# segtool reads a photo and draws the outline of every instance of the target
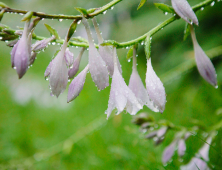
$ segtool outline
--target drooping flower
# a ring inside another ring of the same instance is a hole
[[[150,99],[153,103],[156,108],[162,113],[164,110],[165,109],[166,97],[165,89],[162,82],[161,81],[154,71],[152,66],[151,63],[151,59],[150,57],[147,61],[147,65],[146,80],[146,86],[148,94]]]
[[[217,87],[217,77],[215,69],[211,61],[202,49],[198,43],[196,38],[193,26],[190,26],[191,30],[191,35],[193,43],[195,55],[195,58],[198,70],[201,76],[208,82],[215,87]]]
[[[116,54],[116,49],[114,46],[113,52],[114,70],[111,87],[110,95],[108,104],[108,108],[105,113],[107,114],[107,117],[109,117],[114,109],[117,108],[117,114],[121,113],[124,109],[126,106],[126,105],[128,101],[128,106],[132,107],[129,113],[132,115],[135,115],[142,107],[140,103],[138,101],[135,95],[129,88],[126,84],[121,74],[120,73],[118,66],[117,61],[118,60]]]
[[[86,76],[87,73],[89,69],[89,65],[87,65],[84,69],[84,70],[79,73],[72,81],[69,87],[68,93],[67,102],[71,102],[73,100],[79,95],[83,88],[85,82]]]
[[[175,141],[173,141],[170,145],[166,147],[163,153],[162,160],[162,161],[164,164],[169,161],[172,157],[174,153],[177,142]]]
[[[55,39],[57,37],[53,36],[52,37],[39,41],[38,41],[34,44],[32,46],[32,51],[36,52],[44,49],[48,46],[48,42],[49,43]]]
[[[66,39],[64,43],[62,46],[61,51],[59,51],[55,58],[51,61],[45,72],[45,77],[48,77],[49,75],[49,81],[51,90],[53,95],[55,95],[58,97],[66,88],[68,81],[68,70],[66,61],[65,56],[65,54],[68,43]]]
[[[209,167],[208,167],[206,162],[209,161],[209,152],[210,146],[212,139],[210,136],[207,140],[207,144],[206,142],[201,149],[200,149],[196,155],[196,157],[192,158],[190,162],[187,165],[181,166],[181,170],[198,170],[196,169],[205,170],[210,170]]]
[[[101,46],[100,44],[99,48],[99,52],[102,58],[106,64],[107,66],[108,71],[110,76],[112,77],[114,69],[113,56],[112,51],[113,53],[112,47],[106,46]],[[99,29],[99,27],[95,17],[92,19],[94,26],[97,36],[99,44],[103,43],[104,40]],[[121,74],[122,72],[121,67],[119,61],[118,62],[118,67],[120,71]]]
[[[69,79],[74,78],[74,76],[75,76],[79,69],[79,65],[83,54],[85,50],[85,48],[83,47],[78,56],[74,61],[72,66],[69,70],[68,73]]]
[[[90,29],[87,21],[83,16],[82,22],[84,25],[88,36],[89,46],[89,70],[91,74],[92,78],[99,90],[101,90],[108,86],[109,86],[109,77],[107,67],[105,63],[97,50],[93,42],[93,41]]]
[[[178,154],[181,158],[185,153],[186,149],[185,139],[180,139],[178,142]]]
[[[11,52],[11,57],[12,67],[16,70],[19,77],[19,79],[23,77],[27,70],[29,65],[29,61],[31,54],[31,39],[32,35],[31,30],[29,27],[30,23],[30,20],[27,20],[25,23],[24,30],[22,34],[22,36],[20,40],[15,44]]]
[[[172,5],[176,13],[183,19],[190,24],[194,23],[194,24],[198,25],[198,20],[194,12],[191,7],[187,1],[188,0],[171,0]]]
[[[155,107],[154,107],[153,103],[150,99],[148,95],[148,93],[144,86],[142,81],[138,73],[137,68],[136,50],[134,47],[133,54],[133,67],[132,72],[129,83],[129,87],[135,95],[137,97],[138,101],[142,106],[145,105],[152,110],[156,112],[160,111]],[[129,111],[132,109],[129,107],[127,107],[127,111]]]

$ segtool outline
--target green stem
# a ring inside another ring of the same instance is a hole
[[[82,15],[65,15],[59,14],[61,15],[52,14],[48,14],[41,12],[33,12],[33,16],[34,16],[47,19],[71,19],[71,20],[75,19],[80,20],[82,19]],[[86,18],[91,18],[103,13],[105,11],[109,9],[113,6],[123,0],[114,0],[112,1],[111,2],[107,4],[102,7],[98,8],[93,12],[89,14]],[[30,11],[24,10],[15,9],[7,7],[6,7],[2,9],[6,10],[4,11],[6,12],[20,14],[25,14],[29,12]]]

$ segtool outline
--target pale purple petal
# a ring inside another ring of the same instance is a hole
[[[34,44],[32,46],[32,51],[39,51],[44,49],[48,46],[48,42],[49,43],[57,37],[53,36],[52,37],[39,41],[38,41]]]
[[[82,56],[84,51],[85,51],[85,47],[84,49],[83,47],[78,56],[74,61],[72,66],[69,70],[68,73],[69,79],[74,78],[74,77],[78,71],[79,70],[79,66],[81,59]]]
[[[71,102],[73,100],[79,95],[83,88],[85,82],[87,71],[88,73],[89,65],[87,65],[84,70],[77,75],[72,81],[69,87],[68,93],[67,102]]]
[[[107,67],[105,63],[97,50],[94,45],[91,33],[88,22],[87,21],[84,17],[82,20],[82,22],[84,25],[88,36],[89,46],[89,69],[92,78],[99,90],[101,90],[108,86],[109,86],[109,77]]]
[[[165,135],[168,129],[169,128],[165,126],[161,128],[157,131],[157,137],[161,138],[162,137]]]
[[[46,78],[50,76],[51,68],[52,68],[52,64],[53,60],[52,60],[47,67],[45,71],[44,76]]]
[[[190,24],[195,23],[197,26],[198,24],[198,20],[194,12],[191,7],[187,1],[188,0],[171,0],[172,5],[176,13],[187,22]]]
[[[142,107],[138,101],[136,97],[126,84],[122,76],[119,71],[117,61],[118,60],[116,54],[116,48],[114,48],[114,54],[113,52],[114,58],[114,71],[112,80],[110,96],[108,106],[108,108],[106,112],[108,118],[114,108],[117,108],[117,114],[118,114],[123,111],[126,106],[128,100],[128,105],[129,105],[131,109],[130,108],[129,112],[131,115],[135,115]]]
[[[174,153],[176,145],[177,142],[175,141],[174,140],[171,144],[166,147],[163,153],[162,157],[162,161],[164,164],[168,162],[172,157]]]
[[[23,76],[26,72],[28,68],[29,64],[29,60],[31,53],[31,44],[28,37],[29,31],[28,33],[28,28],[29,22],[26,22],[25,25],[23,33],[21,38],[17,43],[12,50],[11,55],[12,55],[11,60],[12,58],[12,65],[16,70],[19,77],[20,78],[24,77]]]
[[[216,87],[217,87],[217,77],[215,69],[211,61],[202,49],[198,43],[196,39],[195,33],[193,28],[191,25],[191,32],[193,44],[194,46],[195,58],[198,70],[201,76],[208,82],[212,85]]]
[[[151,58],[147,60],[147,65],[146,82],[146,86],[149,97],[151,101],[153,101],[154,106],[162,113],[164,110],[165,109],[166,97],[165,89],[162,82],[161,81],[154,71],[152,66],[151,63]]]
[[[186,148],[185,140],[184,139],[180,139],[178,142],[178,155],[181,157],[185,154]]]
[[[149,98],[148,93],[144,86],[142,81],[138,73],[137,69],[136,52],[134,48],[133,65],[133,70],[130,79],[129,83],[129,87],[135,95],[137,99],[142,106],[145,105],[151,109],[152,110],[156,112],[160,111],[158,109],[154,107],[153,103]]]
[[[64,58],[66,47],[67,47],[67,43],[68,42],[64,43],[62,49],[53,60],[51,68],[49,81],[51,90],[53,95],[56,95],[58,97],[66,88],[68,81],[68,69],[66,65],[65,56]]]
[[[31,52],[31,55],[29,61],[29,66],[33,64],[36,58],[37,53],[35,52]]]
[[[154,138],[157,134],[157,131],[153,131],[154,132],[150,132],[148,135],[147,134],[145,138],[150,139]]]
[[[70,51],[68,47],[65,52],[65,56],[66,64],[69,68],[70,67],[73,65],[74,59],[74,54],[71,52]]]

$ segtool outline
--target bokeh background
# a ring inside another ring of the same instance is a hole
[[[190,159],[193,152],[197,150],[196,146],[201,146],[204,142],[193,135],[187,142],[187,151],[184,162],[176,157],[172,162],[164,166],[161,161],[161,156],[164,149],[172,140],[174,133],[170,132],[161,145],[154,147],[153,141],[149,141],[144,138],[145,134],[141,132],[139,128],[132,123],[133,116],[123,113],[117,116],[113,116],[107,120],[104,113],[107,108],[110,89],[109,87],[99,93],[88,73],[84,88],[79,97],[71,103],[66,104],[67,89],[58,99],[50,96],[49,82],[44,79],[44,72],[54,53],[59,49],[58,45],[48,47],[45,51],[38,54],[38,58],[22,79],[18,80],[16,72],[11,68],[10,57],[11,48],[6,46],[4,42],[0,42],[0,49],[0,169],[32,169],[36,170],[49,169],[79,169],[83,170],[94,169],[109,169],[117,170],[128,169],[153,170],[176,169]],[[213,60],[218,76],[218,89],[214,88],[203,80],[198,73],[197,69],[191,62],[194,57],[192,43],[190,37],[183,42],[183,35],[185,23],[182,19],[171,24],[153,36],[152,51],[152,61],[154,69],[165,85],[167,96],[166,109],[163,114],[155,113],[144,107],[142,111],[154,116],[156,120],[169,120],[175,124],[188,127],[192,126],[192,120],[196,120],[209,127],[221,120],[222,104],[222,61],[222,52],[213,49],[222,45],[222,2],[218,2],[213,6],[207,7],[202,11],[198,11],[197,14],[200,24],[196,29],[196,33],[199,43],[209,56],[214,56]],[[100,24],[100,28],[105,39],[113,39],[121,42],[133,39],[143,34],[171,16],[170,14],[165,15],[153,5],[153,2],[162,2],[170,4],[169,0],[155,1],[149,0],[141,9],[137,11],[139,0],[125,0],[115,6],[113,10],[108,10],[106,14],[96,17]],[[93,8],[103,6],[110,0],[55,0],[51,1],[39,0],[2,0],[8,7],[59,14],[78,14],[73,7]],[[58,30],[60,36],[64,37],[72,20],[66,20],[62,21],[45,19],[39,23],[35,31],[37,35],[48,37],[50,36],[43,24],[46,23]],[[119,49],[118,54],[123,70],[123,76],[128,84],[131,72],[132,62],[128,62],[126,58],[127,49]],[[13,14],[5,14],[1,22],[17,30],[17,26],[23,27],[21,20],[22,16]],[[140,45],[138,51],[138,70],[141,77],[145,81],[146,61],[143,46]],[[80,24],[74,36],[81,36],[86,38],[86,34],[82,24]],[[84,55],[81,63],[80,70],[87,64],[88,50]],[[81,48],[71,48],[72,52],[77,56]],[[190,4],[195,5],[203,0],[189,0]]]

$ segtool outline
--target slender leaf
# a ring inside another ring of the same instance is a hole
[[[56,30],[49,25],[48,24],[44,24],[49,32],[50,32],[50,34],[55,36],[57,38],[55,39],[60,39],[60,38]]]

